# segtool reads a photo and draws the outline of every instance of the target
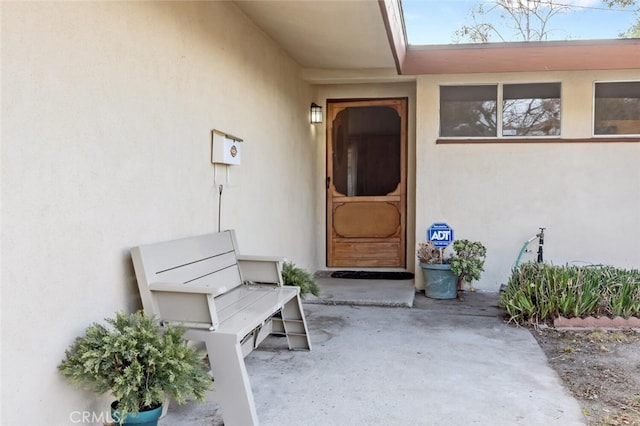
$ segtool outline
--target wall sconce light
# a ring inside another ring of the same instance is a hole
[[[312,103],[310,109],[310,122],[313,124],[322,123],[322,107],[314,103]]]

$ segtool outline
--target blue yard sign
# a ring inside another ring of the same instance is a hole
[[[427,240],[432,242],[435,247],[440,248],[445,248],[453,242],[454,237],[454,233],[452,228],[445,223],[434,223],[428,228],[427,233]]]

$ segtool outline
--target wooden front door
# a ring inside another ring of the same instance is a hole
[[[375,100],[341,101],[328,101],[327,116],[327,266],[332,267],[406,267],[405,231],[406,223],[406,157],[407,135],[407,99],[380,99]]]

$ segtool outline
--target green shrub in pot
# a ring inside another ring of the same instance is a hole
[[[135,417],[140,412],[158,408],[168,396],[179,403],[184,403],[187,399],[204,400],[206,391],[212,387],[212,380],[202,355],[195,349],[187,345],[183,337],[185,329],[173,326],[161,327],[155,319],[141,311],[131,314],[118,312],[115,318],[104,319],[109,326],[94,323],[87,328],[84,336],[78,337],[69,349],[65,350],[65,358],[58,367],[59,371],[74,383],[87,386],[97,394],[111,393],[116,398],[117,420],[119,424],[126,424],[127,416]]]

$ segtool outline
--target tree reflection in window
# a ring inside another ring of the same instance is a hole
[[[538,83],[534,84],[507,84],[503,86],[502,136],[553,136],[560,135],[560,83]]]
[[[447,137],[495,137],[497,133],[497,85],[479,85],[477,86],[440,86],[440,136]]]
[[[508,137],[515,136],[559,136],[561,131],[561,83],[531,83],[529,84],[509,84],[501,85],[501,111],[498,111],[498,85],[440,86],[440,137],[497,137],[498,122],[503,130],[500,136]]]

